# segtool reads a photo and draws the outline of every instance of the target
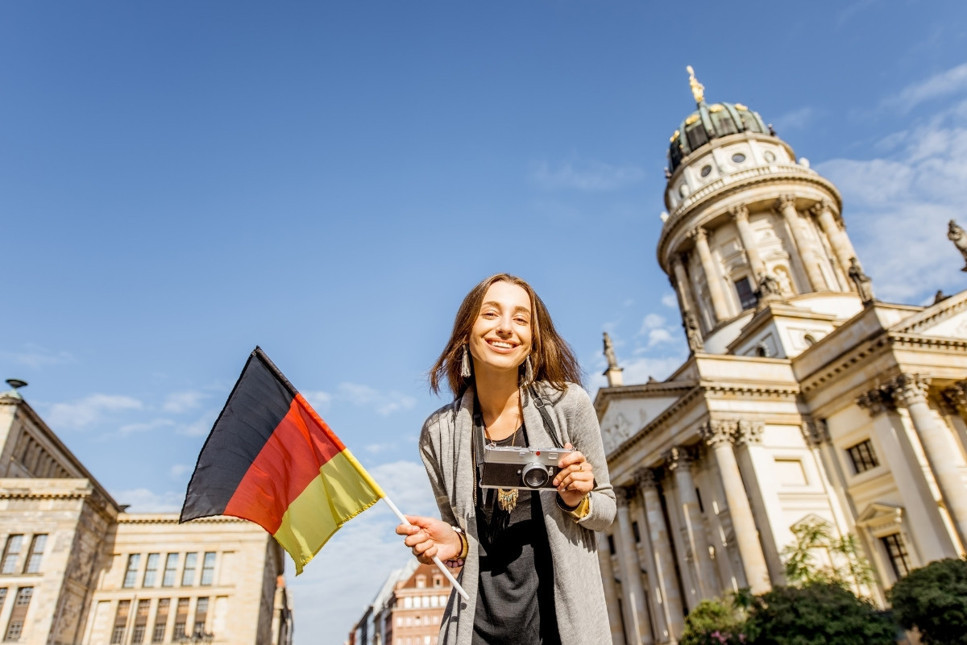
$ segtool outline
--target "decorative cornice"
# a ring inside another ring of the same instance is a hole
[[[897,406],[908,407],[912,404],[925,401],[926,394],[929,387],[930,379],[917,374],[902,373],[860,395],[857,399],[857,405],[867,410],[872,417],[882,413],[896,410]]]
[[[750,421],[742,419],[736,422],[734,434],[734,442],[738,445],[744,445],[761,444],[764,431],[764,423],[760,421]]]
[[[699,434],[702,440],[709,446],[713,448],[725,444],[731,443],[733,438],[733,434],[736,424],[734,421],[729,421],[716,419],[712,419],[701,426]]]

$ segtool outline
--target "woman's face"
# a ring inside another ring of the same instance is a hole
[[[513,371],[516,379],[516,371],[531,351],[533,315],[528,292],[520,286],[506,282],[496,282],[488,288],[470,334],[469,348],[474,361],[474,368],[477,373],[483,370]]]

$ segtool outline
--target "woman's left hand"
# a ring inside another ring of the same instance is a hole
[[[573,451],[561,457],[558,463],[559,471],[552,482],[563,502],[570,507],[576,507],[586,495],[590,493],[594,486],[594,477],[592,465],[580,451],[574,450],[572,444],[566,443],[565,449]]]

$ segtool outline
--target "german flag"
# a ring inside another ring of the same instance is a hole
[[[215,515],[228,515],[256,522],[270,533],[293,558],[297,575],[334,533],[347,521],[376,503],[385,494],[339,439],[261,350],[255,347],[202,449],[188,487],[180,522]]]

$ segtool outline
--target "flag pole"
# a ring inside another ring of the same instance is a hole
[[[463,599],[469,601],[469,595],[456,580],[450,571],[437,556],[433,556],[432,560],[451,583]],[[389,506],[394,513],[404,525],[410,526],[412,525],[401,512],[398,508],[385,494],[382,498]]]

